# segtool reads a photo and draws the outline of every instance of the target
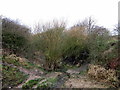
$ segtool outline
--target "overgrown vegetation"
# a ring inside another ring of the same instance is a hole
[[[51,23],[46,24],[42,25],[38,24],[35,29],[34,32],[36,34],[31,34],[31,36],[29,31],[30,31],[27,27],[23,26],[18,23],[6,18],[4,18],[3,21],[3,48],[5,48],[7,50],[11,51],[11,53],[17,53],[19,52],[24,53],[24,56],[29,59],[35,61],[42,63],[43,63],[44,68],[45,68],[48,70],[54,70],[60,67],[63,62],[66,62],[72,64],[78,64],[78,63],[82,64],[86,62],[89,62],[103,65],[108,63],[110,59],[117,57],[117,52],[113,52],[115,51],[115,48],[113,46],[113,50],[110,52],[106,54],[105,51],[110,50],[108,49],[112,48],[109,43],[113,41],[113,38],[112,40],[108,30],[106,28],[100,27],[94,24],[94,19],[93,21],[90,17],[89,19],[82,22],[80,22],[68,30],[65,30],[65,22],[62,22],[54,21]]]
[[[2,68],[2,77],[3,75],[2,80],[2,84],[3,88],[11,88],[18,85],[24,81],[27,77],[28,76],[18,70],[17,68],[14,68],[10,66],[3,65]]]
[[[73,27],[72,29],[67,32],[67,30],[64,35],[64,40],[62,50],[63,61],[67,62],[68,63],[74,64],[74,65],[78,63],[82,64],[84,61],[85,60],[87,59],[89,52],[88,48],[86,46],[86,37],[84,33],[84,28],[82,27]]]
[[[8,51],[7,52],[11,53],[15,53],[16,54],[21,53],[22,54],[25,50],[26,52],[25,48],[29,40],[30,32],[29,28],[28,28],[25,26],[21,25],[18,23],[14,21],[7,18],[3,18],[2,21],[2,44],[4,49]]]
[[[37,79],[31,80],[26,83],[22,86],[22,89],[32,89],[33,86],[37,84],[39,83],[37,82],[41,82],[39,81],[43,80],[43,78],[41,78]]]
[[[12,55],[7,56],[2,59],[3,61],[3,63],[5,63],[13,65],[20,67],[20,66],[26,68],[26,69],[30,69],[33,68],[33,64],[32,66],[31,63],[24,58],[17,57],[15,54],[10,54]]]
[[[3,27],[2,31],[3,42],[2,40],[3,48],[3,54],[4,60],[3,58],[3,63],[13,64],[16,66],[22,66],[26,68],[32,68],[32,65],[28,63],[22,62],[17,62],[21,59],[19,58],[11,58],[6,55],[10,56],[12,54],[16,54],[18,57],[19,55],[28,59],[32,62],[36,63],[41,65],[39,66],[49,71],[54,71],[60,69],[66,69],[68,64],[75,65],[81,65],[87,63],[98,65],[100,65],[108,69],[112,68],[118,72],[119,72],[120,61],[118,57],[118,40],[113,40],[116,38],[112,36],[111,37],[109,30],[103,27],[95,25],[94,21],[90,18],[82,22],[80,22],[72,27],[68,30],[66,30],[65,24],[64,20],[63,22],[54,21],[50,23],[42,25],[36,25],[36,28],[34,29],[34,33],[30,33],[30,29],[28,27],[21,25],[18,23],[14,21],[7,18],[3,18]],[[33,85],[37,83],[37,81],[30,81],[30,83],[29,83],[24,86],[25,88],[29,86],[28,84],[30,84],[31,88]],[[4,71],[5,77],[10,78],[6,75],[6,74],[8,67],[3,67]],[[49,86],[48,84],[44,83],[37,86],[40,87],[45,87]],[[16,84],[15,85],[11,83],[10,86],[15,86]],[[12,73],[15,70],[11,69],[10,69]],[[6,85],[4,82],[5,86],[9,84],[7,83]],[[20,83],[22,80],[21,81],[16,83]],[[20,77],[16,77],[14,78],[18,78]],[[9,81],[9,79],[8,80],[5,81]],[[117,62],[118,64],[115,63]],[[114,64],[113,66],[111,65]],[[10,75],[12,74],[11,72]]]
[[[54,87],[57,80],[56,78],[50,78],[48,79],[47,79],[41,83],[39,85],[38,83],[37,89],[44,88],[50,88]]]
[[[97,63],[100,64],[103,63],[101,64],[105,63],[106,59],[106,58],[102,56],[104,56],[103,53],[110,48],[108,48],[109,46],[108,42],[109,40],[109,33],[107,32],[108,31],[103,28],[102,27],[100,30],[98,28],[98,32],[94,32],[96,33],[92,32],[94,33],[90,34],[88,41],[88,43],[89,47],[88,45],[90,52],[89,57],[90,61],[91,59],[93,63]],[[103,31],[99,31],[102,29],[103,29]]]
[[[61,48],[62,50],[62,46],[63,40],[62,35],[64,28],[65,27],[61,24],[60,26],[55,24],[54,22],[53,25],[47,26],[47,25],[42,27],[45,27],[43,28],[42,29],[43,32],[33,36],[33,46],[37,46],[34,48],[36,48],[38,52],[42,52],[45,58],[46,63],[44,63],[44,68],[46,68],[48,70],[54,70],[60,66],[60,64],[62,57],[61,58],[62,54],[62,52]],[[38,31],[41,31],[41,28],[39,27],[37,27]]]

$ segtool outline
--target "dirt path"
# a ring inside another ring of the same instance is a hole
[[[29,78],[22,83],[16,87],[14,88],[22,88],[22,86],[30,80],[35,80],[33,79],[41,78],[40,74],[41,76],[43,73],[43,72],[37,69],[29,70],[21,67],[17,68],[22,72],[24,72],[24,73],[29,75]]]
[[[14,88],[22,88],[22,84],[23,85],[30,80],[37,79],[37,78],[41,78],[41,75],[44,73],[42,71],[34,68],[32,69],[26,69],[22,67],[14,66],[16,65],[4,63],[4,65],[10,66],[18,69],[22,72],[28,75],[28,79],[27,79],[16,87]]]
[[[40,70],[33,68],[35,69],[26,69],[22,67],[18,67],[18,68],[20,71],[26,73],[24,74],[33,75],[42,75],[43,73],[44,72]]]
[[[91,80],[85,76],[80,76],[76,78],[70,78],[66,81],[64,85],[66,89],[67,88],[109,88],[107,86],[103,85],[102,84],[95,81]]]
[[[65,72],[67,73],[57,72],[52,72],[45,75],[42,75],[45,73],[37,69],[32,68],[34,69],[26,69],[22,67],[18,67],[11,64],[6,64],[9,66],[11,66],[17,68],[22,72],[28,75],[29,75],[27,79],[22,83],[15,87],[16,88],[22,88],[23,85],[30,80],[31,80],[43,77],[50,78],[54,77],[59,78],[57,84],[56,82],[56,86],[54,87],[61,88],[65,88],[63,87],[68,88],[107,88],[107,86],[103,85],[102,84],[95,81],[91,80],[85,75],[82,75],[78,73],[86,70],[88,65],[84,65],[78,68],[70,69]]]
[[[11,66],[11,67],[19,69],[20,71],[26,74],[31,75],[42,75],[43,73],[43,71],[39,69],[34,68],[32,69],[24,69],[26,68],[16,66],[12,64],[4,63],[3,65]]]
[[[83,72],[87,70],[88,66],[88,64],[85,64],[81,66],[73,69],[68,69],[66,72],[70,74],[80,74],[78,73]]]
[[[65,81],[64,86],[66,88],[107,88],[107,86],[101,84],[101,83],[94,80],[91,80],[87,77],[86,72],[88,68],[88,64],[85,64],[80,67],[72,69],[70,69],[66,71],[69,75],[70,76],[68,80]],[[79,73],[82,72],[82,74]]]

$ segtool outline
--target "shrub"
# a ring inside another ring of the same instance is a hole
[[[49,67],[53,69],[54,69],[59,66],[58,64],[60,63],[61,57],[61,50],[62,44],[61,46],[62,42],[62,36],[61,38],[62,30],[64,29],[59,29],[61,28],[57,29],[54,29],[47,32],[46,31],[46,35],[44,35],[48,37],[44,38],[44,42],[45,44],[43,45],[46,45],[45,50],[43,50],[44,54],[46,58],[46,60],[48,63],[47,62],[48,67],[49,69]]]
[[[95,28],[95,29],[92,33],[88,35],[88,40],[87,41],[88,43],[87,44],[88,46],[86,47],[88,47],[90,52],[89,57],[89,58],[93,64],[94,63],[101,64],[102,65],[103,63],[103,65],[107,63],[107,59],[106,56],[103,55],[104,52],[109,49],[109,43],[108,45],[109,37],[109,32],[104,28],[98,27],[100,28]]]
[[[56,27],[56,23],[53,23],[53,26],[47,26],[46,24],[46,27],[42,28],[43,33],[42,31],[41,33],[34,35],[33,39],[34,37],[34,42],[32,43],[36,46],[36,50],[40,52],[42,52],[45,57],[46,62],[44,66],[46,66],[43,68],[46,68],[48,70],[53,70],[59,67],[61,60],[61,55],[62,51],[61,53],[62,41],[63,41],[62,39],[62,35],[64,28],[64,26],[58,25]],[[39,30],[39,25],[38,28]]]
[[[66,61],[69,63],[74,64],[81,63],[82,64],[85,60],[86,58],[87,60],[88,54],[89,52],[87,46],[86,48],[86,43],[85,39],[86,41],[86,37],[83,31],[84,31],[84,28],[80,27],[79,28],[75,27],[70,30],[65,32],[64,40],[62,50],[63,54],[62,52],[63,58],[63,59],[66,63]]]
[[[29,34],[29,28],[28,28],[25,26],[21,25],[18,23],[14,21],[7,18],[3,18],[2,21],[2,36],[3,48],[6,49],[10,49],[8,50],[12,52],[10,53],[19,53],[24,51],[25,47],[26,46],[29,39],[30,32]]]

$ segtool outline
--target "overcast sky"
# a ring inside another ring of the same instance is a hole
[[[39,21],[40,22],[46,22],[51,21],[54,19],[62,19],[67,20],[68,27],[69,27],[75,24],[77,21],[85,19],[85,18],[90,16],[94,18],[96,20],[96,24],[103,26],[107,28],[113,29],[116,24],[118,23],[118,1],[120,1],[120,0],[0,0],[1,1],[0,10],[0,14],[7,17],[15,20],[16,19],[20,20],[20,22],[31,27],[33,27],[33,25]]]

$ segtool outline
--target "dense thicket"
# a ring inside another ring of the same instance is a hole
[[[38,30],[36,31],[41,31],[41,28],[43,32],[33,35],[32,44],[32,46],[35,46],[35,52],[43,53],[46,62],[44,66],[46,67],[43,67],[49,70],[53,70],[57,68],[58,67],[59,67],[62,57],[62,46],[63,40],[62,36],[64,28],[64,25],[55,23],[52,23],[52,25],[45,25],[42,27],[37,27]]]
[[[28,28],[25,26],[21,25],[18,23],[14,21],[7,18],[3,18],[2,21],[2,46],[3,48],[8,50],[9,52],[14,53],[20,53],[24,51],[25,50],[25,46],[26,46],[29,40],[30,33],[29,30],[30,32],[29,28]]]
[[[79,27],[80,26],[76,26],[72,28],[68,31],[65,31],[64,34],[64,38],[62,51],[63,55],[62,53],[63,57],[63,61],[68,62],[66,63],[76,64],[81,63],[81,64],[88,58],[89,50],[88,50],[86,41],[87,39],[85,32],[85,28],[81,26]]]
[[[36,60],[36,61],[45,64],[42,66],[48,70],[54,70],[61,66],[63,62],[69,63],[72,64],[78,64],[78,63],[82,64],[87,62],[96,64],[100,64],[105,66],[109,65],[108,64],[112,59],[117,57],[117,44],[112,46],[110,45],[117,42],[117,40],[114,40],[111,35],[110,37],[109,31],[105,28],[95,25],[93,20],[90,17],[89,19],[82,22],[80,22],[72,27],[68,30],[65,29],[65,22],[54,22],[42,25],[37,25],[35,29],[36,32],[30,34],[29,29],[25,26],[21,25],[18,23],[9,19],[5,18],[2,21],[2,32],[3,44],[3,48],[8,49],[13,53],[23,52],[26,57],[34,61]],[[43,59],[43,62],[41,62],[41,59]]]

